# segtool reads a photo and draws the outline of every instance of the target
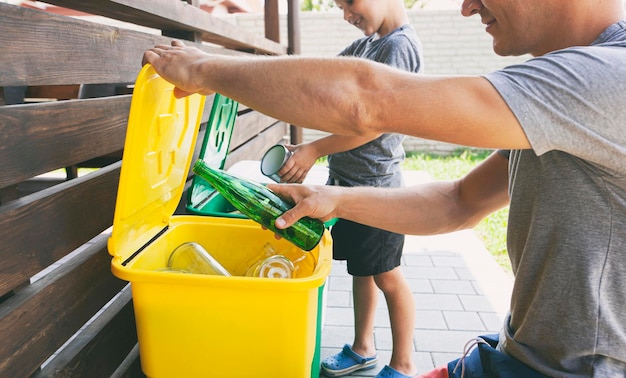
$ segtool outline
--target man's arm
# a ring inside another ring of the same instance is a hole
[[[317,186],[278,184],[271,184],[267,186],[278,195],[297,204],[275,221],[278,227],[286,228],[305,215],[326,220],[336,217],[342,218],[399,233],[425,235],[444,233],[473,227],[489,214],[508,204],[508,160],[498,153],[494,153],[460,180],[428,183],[405,188],[388,188]]]
[[[145,52],[144,63],[151,63],[160,75],[176,85],[178,96],[197,92],[203,94],[218,92],[259,111],[292,124],[342,135],[354,135],[371,138],[386,131],[452,143],[487,148],[521,149],[530,147],[527,139],[516,118],[493,86],[483,77],[439,77],[409,73],[367,60],[347,57],[328,58],[284,57],[235,57],[209,54],[175,41],[173,46],[158,46]]]

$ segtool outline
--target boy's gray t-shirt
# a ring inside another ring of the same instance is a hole
[[[406,136],[389,132],[370,142],[351,150],[333,154],[328,157],[330,177],[344,182],[352,186],[386,186],[397,187],[403,184],[400,164],[406,155],[402,143]],[[415,31],[410,25],[405,25],[396,29],[384,37],[376,39],[375,35],[361,38],[355,41],[341,52],[339,56],[354,56],[368,59],[410,72],[422,72],[422,47]]]
[[[502,350],[546,375],[558,377],[626,377],[626,21],[610,26],[591,46],[570,48],[554,52],[485,76],[500,93],[521,124],[533,149],[511,151],[509,165],[509,183],[510,205],[507,242],[515,278],[510,311],[500,337]]]

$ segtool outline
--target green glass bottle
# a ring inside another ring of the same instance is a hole
[[[193,172],[213,186],[219,193],[244,215],[266,227],[303,250],[310,251],[320,242],[325,229],[323,222],[317,219],[306,217],[301,219],[289,228],[283,229],[276,228],[274,224],[276,218],[292,207],[263,185],[219,169],[212,168],[203,161],[198,159],[193,168]]]

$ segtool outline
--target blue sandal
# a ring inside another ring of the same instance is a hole
[[[345,344],[341,352],[333,356],[324,359],[321,365],[321,369],[324,374],[331,377],[337,377],[349,374],[355,371],[370,369],[374,368],[378,361],[378,355],[367,358],[359,355],[352,350],[350,345]]]
[[[383,369],[374,377],[377,378],[411,378],[413,377],[409,376],[403,374],[399,372],[387,365],[385,365]]]

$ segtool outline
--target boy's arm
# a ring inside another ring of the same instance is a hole
[[[294,146],[289,145],[286,147],[294,153],[291,157],[278,172],[281,177],[281,182],[298,183],[302,183],[313,165],[321,157],[340,152],[348,151],[367,143],[374,139],[370,137],[348,136],[336,135],[332,134],[309,143],[305,143]]]

